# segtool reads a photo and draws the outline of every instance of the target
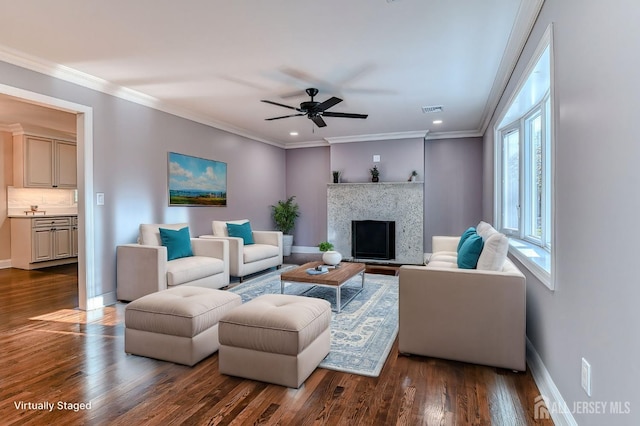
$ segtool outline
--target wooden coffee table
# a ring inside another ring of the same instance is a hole
[[[365,264],[345,262],[341,263],[338,267],[331,269],[326,273],[313,275],[307,273],[307,269],[314,268],[324,263],[318,261],[307,263],[297,268],[285,272],[281,274],[281,293],[284,293],[285,282],[309,284],[313,286],[318,286],[331,287],[336,288],[336,312],[339,313],[344,305],[345,306],[363,290],[365,278]],[[362,278],[361,288],[342,304],[341,300],[341,288],[348,280],[360,274]],[[302,295],[314,288],[312,287]]]

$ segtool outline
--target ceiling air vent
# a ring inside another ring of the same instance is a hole
[[[429,113],[443,112],[443,106],[441,105],[437,105],[435,106],[423,106],[422,108],[422,112],[426,114]]]

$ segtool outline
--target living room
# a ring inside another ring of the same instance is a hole
[[[639,6],[633,4],[545,0],[496,110],[505,107],[547,27],[554,23],[554,86],[557,112],[556,125],[554,235],[554,291],[519,264],[527,279],[527,337],[536,354],[528,361],[542,364],[547,375],[541,379],[555,386],[545,389],[537,382],[540,392],[552,401],[564,401],[568,406],[553,418],[557,423],[602,424],[634,424],[640,421],[638,393],[634,386],[639,373],[635,363],[640,351],[634,331],[640,321],[635,304],[638,298],[633,223],[640,204],[636,184],[640,179],[636,160],[640,154],[631,118],[638,112],[638,61],[633,52]],[[256,229],[273,228],[269,205],[295,194],[302,208],[295,236],[297,247],[314,247],[326,238],[326,184],[330,182],[335,145],[285,149],[222,130],[74,84],[30,67],[27,62],[5,54],[0,65],[2,93],[82,113],[84,129],[84,181],[81,186],[79,211],[87,225],[80,281],[86,284],[85,308],[113,302],[116,282],[115,246],[135,240],[139,223],[189,222],[197,235],[210,233],[211,218],[249,218]],[[423,169],[418,173],[425,186],[425,252],[429,252],[431,235],[455,235],[482,219],[494,222],[494,116],[484,134],[472,137],[426,140],[420,137],[381,142],[356,142],[351,144],[367,167],[348,167],[343,172],[364,181],[373,155],[381,155],[382,163],[399,143],[422,144]],[[166,152],[187,152],[191,155],[225,161],[229,166],[228,184],[229,202],[223,213],[212,208],[168,209],[166,201]],[[618,414],[591,410],[595,403],[630,402],[631,412]],[[592,369],[591,396],[581,388],[581,358],[588,360]],[[385,164],[381,174],[397,173],[408,176],[412,168]],[[104,206],[94,206],[95,193],[105,194]],[[10,38],[2,35],[2,44],[11,46]],[[523,410],[533,410],[532,403]]]

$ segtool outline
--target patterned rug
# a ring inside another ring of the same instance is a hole
[[[372,377],[377,377],[382,369],[398,332],[398,277],[374,274],[365,274],[365,289],[343,308],[339,314],[332,312],[331,329],[331,352],[321,363],[319,367]],[[296,266],[289,266],[277,271],[253,278],[228,290],[241,295],[243,303],[263,294],[280,294],[280,273]],[[331,288],[316,287],[305,296],[322,298],[329,301],[335,310],[335,290]],[[361,279],[358,275],[345,284],[341,291],[341,299],[346,300],[361,287]],[[298,284],[286,284],[285,294],[299,295],[310,289],[310,285]]]

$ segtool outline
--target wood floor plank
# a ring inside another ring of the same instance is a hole
[[[396,340],[379,377],[373,378],[317,368],[298,390],[222,375],[218,371],[218,357],[215,353],[192,368],[124,353],[124,305],[120,304],[88,312],[78,311],[77,265],[65,265],[38,271],[0,270],[0,412],[1,423],[9,425],[83,424],[92,425],[165,425],[169,424],[222,425],[264,424],[269,425],[496,425],[508,424],[551,425],[552,421],[535,419],[534,404],[539,392],[529,372],[516,373],[506,370],[423,357],[398,355]],[[68,404],[91,403],[91,410],[56,409],[52,411],[24,408],[25,404],[45,403]]]

